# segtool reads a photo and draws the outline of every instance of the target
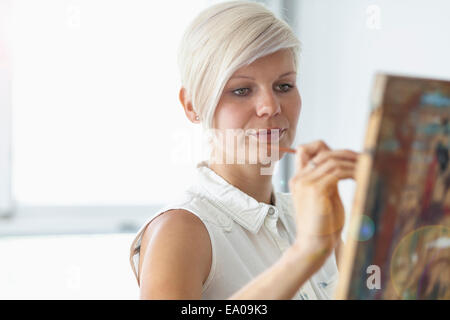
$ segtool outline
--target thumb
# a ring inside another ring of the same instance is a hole
[[[309,161],[319,153],[322,151],[326,151],[330,150],[330,149],[326,143],[320,140],[314,142],[302,145],[297,147],[296,158],[296,169],[299,170],[303,169],[307,165]]]
[[[299,146],[295,155],[295,161],[296,171],[299,171],[304,169],[308,163],[309,159],[309,155],[307,154],[305,149],[303,146]]]

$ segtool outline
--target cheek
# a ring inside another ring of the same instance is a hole
[[[294,97],[293,97],[289,104],[289,108],[286,108],[287,116],[289,120],[291,126],[295,126],[297,123],[299,119],[302,103],[301,98],[299,94],[298,94]]]
[[[247,116],[248,118],[247,111],[243,107],[239,105],[229,104],[221,104],[216,108],[214,119],[215,117],[216,128],[221,129],[227,129],[227,128],[231,129],[244,128],[246,122]]]
[[[294,99],[292,99],[291,103],[285,109],[285,115],[288,120],[290,128],[289,129],[289,136],[290,136],[289,140],[293,140],[289,142],[291,142],[295,139],[301,108],[302,107],[300,95]]]
[[[301,102],[301,98],[298,103],[296,108],[295,109],[295,116],[297,120],[298,121],[301,111],[302,106]]]

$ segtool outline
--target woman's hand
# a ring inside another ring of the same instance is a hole
[[[288,181],[296,213],[297,236],[293,247],[300,251],[313,267],[319,268],[334,249],[339,240],[345,220],[345,212],[338,191],[337,181],[354,177],[358,153],[348,150],[340,150],[332,151],[322,140],[299,146],[296,155],[296,174]]]

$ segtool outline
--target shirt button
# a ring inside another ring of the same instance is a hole
[[[270,207],[268,211],[269,216],[270,215],[272,215],[276,212],[275,211],[273,207]]]

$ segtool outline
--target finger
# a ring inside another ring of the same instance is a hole
[[[308,181],[302,180],[305,182],[311,183],[316,186],[319,190],[323,190],[327,189],[330,194],[337,191],[337,183],[341,180],[349,179],[353,178],[354,174],[352,170],[342,169],[335,169],[330,172],[324,173],[320,176],[314,181]]]
[[[319,166],[315,167],[310,167],[304,171],[303,178],[307,180],[312,182],[320,179],[323,175],[328,174],[337,169],[341,169],[352,173],[352,177],[356,169],[356,163],[352,161],[336,159],[332,158],[329,158]]]
[[[301,145],[297,147],[297,150],[302,149],[304,152],[308,157],[308,161],[318,154],[321,151],[331,150],[327,144],[323,141],[319,140],[314,142],[306,144]]]
[[[307,162],[307,160],[308,156],[305,154],[304,150],[300,145],[297,149],[297,151],[295,154],[295,170],[298,175],[305,167]]]
[[[296,157],[295,161],[296,171],[298,172],[304,169],[310,160],[320,152],[326,150],[330,150],[330,148],[321,140],[310,143],[301,145],[297,147]]]
[[[327,150],[325,151],[319,152],[312,160],[318,165],[320,164],[329,158],[333,158],[345,160],[352,161],[356,162],[358,158],[359,153],[349,150]]]
[[[325,174],[318,179],[316,183],[319,188],[320,189],[324,190],[323,189],[332,187],[336,187],[338,181],[351,178],[353,177],[353,172],[352,170],[340,169],[341,168],[333,170],[329,173]]]

